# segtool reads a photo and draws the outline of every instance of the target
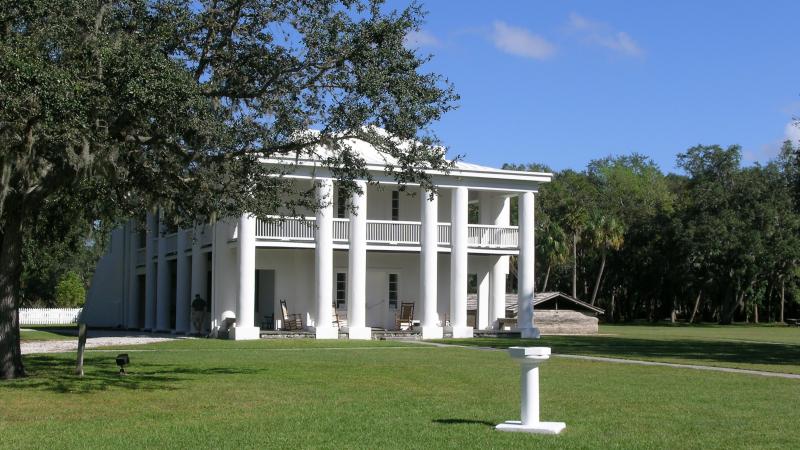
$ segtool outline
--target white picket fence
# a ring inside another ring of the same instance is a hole
[[[19,315],[20,325],[46,325],[69,324],[77,323],[83,308],[20,308]]]

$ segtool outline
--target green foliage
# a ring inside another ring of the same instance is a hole
[[[77,273],[69,271],[60,280],[56,286],[55,291],[55,302],[58,307],[70,308],[81,307],[85,303],[86,290],[83,281]]]
[[[575,285],[577,296],[606,308],[606,320],[663,319],[702,320],[726,323],[751,320],[772,321],[781,319],[781,291],[784,299],[784,318],[798,317],[800,310],[796,305],[800,297],[800,215],[797,201],[798,151],[791,142],[786,142],[775,160],[765,164],[742,168],[740,147],[696,146],[677,156],[677,164],[686,174],[664,174],[650,159],[637,154],[599,159],[591,162],[584,173],[568,170],[556,173],[552,183],[541,186],[537,202],[537,272],[541,287],[547,279],[547,289],[569,292]],[[515,165],[508,168],[539,170],[540,164]],[[695,299],[700,298],[695,312]],[[564,248],[570,248],[565,258]]]

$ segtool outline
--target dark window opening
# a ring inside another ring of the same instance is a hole
[[[336,284],[335,307],[338,309],[343,308],[346,303],[346,273],[340,273],[342,272],[336,274]]]
[[[391,273],[393,274],[389,274],[389,303],[390,307],[395,308],[397,307],[398,297],[398,281],[399,277],[398,274]]]
[[[391,204],[391,220],[395,221],[399,220],[399,191],[392,191]]]

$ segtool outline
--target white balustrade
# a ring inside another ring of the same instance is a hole
[[[409,244],[419,245],[420,240],[420,230],[421,224],[418,222],[367,220],[367,243]]]
[[[256,238],[261,239],[297,240],[306,241],[313,241],[316,233],[315,218],[288,218],[270,217],[269,220],[257,220],[256,231]]]
[[[333,218],[333,241],[347,241],[349,238],[349,219],[339,218]]]
[[[313,241],[316,233],[315,218],[284,218],[274,217],[267,220],[257,220],[256,235],[258,239],[267,240],[296,241]],[[376,220],[367,220],[367,242],[371,244],[396,245],[420,245],[421,222]],[[469,225],[468,232],[468,246],[474,248],[498,248],[509,249],[518,247],[518,231],[517,227],[486,225]],[[347,241],[349,237],[349,219],[337,218],[333,220],[333,240],[338,242]],[[438,223],[438,244],[443,245],[450,245],[451,225],[447,223]]]
[[[468,245],[471,247],[493,247],[506,248],[518,246],[518,227],[487,225],[468,225]]]

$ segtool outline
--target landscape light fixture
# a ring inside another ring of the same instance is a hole
[[[116,363],[120,368],[119,375],[126,375],[125,371],[124,366],[129,364],[130,360],[128,354],[119,354],[116,358]]]

